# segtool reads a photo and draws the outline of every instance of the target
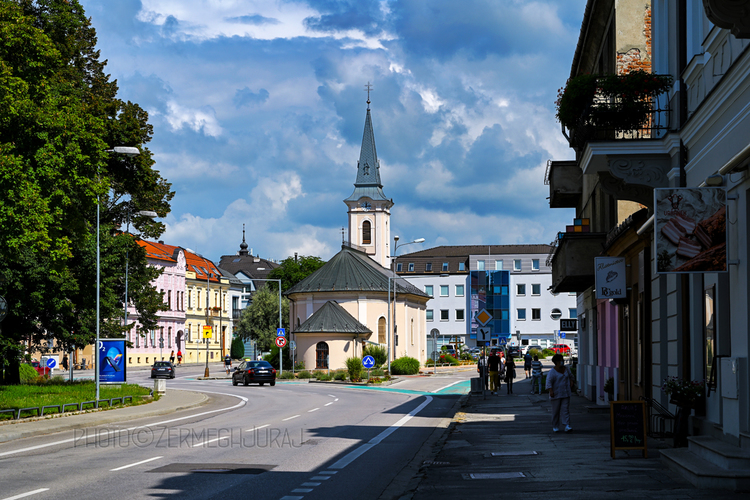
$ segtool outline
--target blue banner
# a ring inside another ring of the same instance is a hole
[[[98,354],[98,365],[100,383],[126,383],[126,364],[125,360],[126,352],[126,339],[100,339]]]

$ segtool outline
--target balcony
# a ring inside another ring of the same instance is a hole
[[[555,248],[548,258],[547,264],[552,266],[552,293],[571,292],[582,292],[594,285],[595,276],[594,271],[594,258],[600,256],[606,239],[606,233],[584,233],[580,232],[568,233],[559,233]]]
[[[232,319],[235,320],[239,320],[241,316],[242,312],[242,309],[232,309]]]
[[[575,160],[568,161],[549,161],[547,167],[545,178],[545,185],[550,185],[550,208],[576,208],[582,196],[582,172]]]

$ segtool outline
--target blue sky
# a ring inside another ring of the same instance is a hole
[[[586,0],[383,1],[349,0],[266,1],[222,0],[80,0],[97,31],[101,58],[108,60],[107,70],[119,84],[119,97],[139,103],[149,114],[155,137],[149,145],[159,170],[176,192],[162,239],[214,258],[238,251],[245,223],[247,244],[261,257],[281,260],[295,253],[329,258],[340,249],[341,227],[347,225],[347,209],[342,200],[352,193],[366,112],[365,83],[372,83],[371,109],[384,192],[395,202],[391,216],[392,232],[405,241],[423,237],[426,243],[405,248],[406,252],[440,245],[549,243],[574,218],[573,210],[549,209],[544,174],[547,160],[573,158],[554,117],[554,99],[568,77]]]

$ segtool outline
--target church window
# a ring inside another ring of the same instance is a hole
[[[387,343],[386,342],[386,319],[382,317],[378,319],[378,343],[383,344]]]
[[[329,352],[329,348],[327,342],[318,342],[316,346],[316,369],[324,369],[328,368]]]
[[[364,221],[362,227],[362,243],[365,244],[371,244],[371,223],[368,221]]]

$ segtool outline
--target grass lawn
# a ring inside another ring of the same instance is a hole
[[[70,382],[54,378],[44,383],[34,383],[11,386],[0,386],[0,410],[19,408],[34,407],[91,401],[95,398],[95,383],[91,381],[78,381]],[[136,405],[144,402],[140,396],[145,396],[149,394],[149,389],[135,384],[125,384],[118,386],[102,385],[100,387],[100,399],[107,399],[125,396],[134,396],[132,404]],[[46,409],[44,415],[58,413],[56,409]],[[10,419],[10,414],[0,414],[0,420]],[[71,406],[66,411],[74,411]],[[34,413],[29,411],[29,415]]]

